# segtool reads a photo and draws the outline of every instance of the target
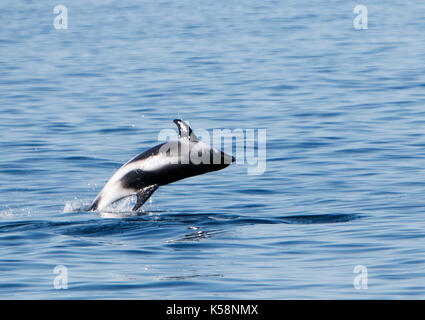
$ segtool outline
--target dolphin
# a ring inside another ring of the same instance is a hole
[[[186,178],[206,173],[223,169],[235,161],[234,157],[214,148],[199,140],[188,124],[178,118],[173,121],[178,126],[180,139],[160,144],[132,158],[120,168],[115,173],[109,180],[91,204],[89,211],[102,211],[111,204],[119,200],[129,196],[136,195],[137,199],[136,203],[132,210],[136,211],[146,202],[159,187]]]

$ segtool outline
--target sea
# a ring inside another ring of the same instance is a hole
[[[363,1],[193,0],[118,1],[48,0],[43,1],[1,0],[0,11],[0,299],[425,299],[425,1]],[[237,161],[226,168],[160,187],[141,209],[133,213],[134,197],[126,198],[104,212],[88,212],[90,204],[114,172],[134,156],[162,142],[165,132],[177,132],[173,119],[188,121],[194,132],[205,132],[200,140],[212,144],[205,134],[223,130],[243,137],[226,141]]]

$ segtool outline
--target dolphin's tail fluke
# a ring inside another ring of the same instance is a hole
[[[98,207],[99,201],[99,197],[97,197],[93,202],[88,210],[89,211],[96,211]]]

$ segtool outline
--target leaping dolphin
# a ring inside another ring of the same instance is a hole
[[[174,122],[177,126],[179,130],[180,139],[160,144],[136,156],[119,168],[106,184],[94,200],[88,211],[101,211],[114,202],[129,196],[137,195],[137,201],[132,210],[135,211],[141,207],[152,195],[159,187],[185,178],[223,169],[235,161],[234,157],[229,155],[206,144],[198,139],[190,127],[183,120],[175,119]]]

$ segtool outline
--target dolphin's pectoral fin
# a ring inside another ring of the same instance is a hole
[[[147,187],[137,193],[137,201],[135,205],[132,210],[135,211],[139,209],[152,195],[157,189],[160,186],[156,184],[155,184]]]

